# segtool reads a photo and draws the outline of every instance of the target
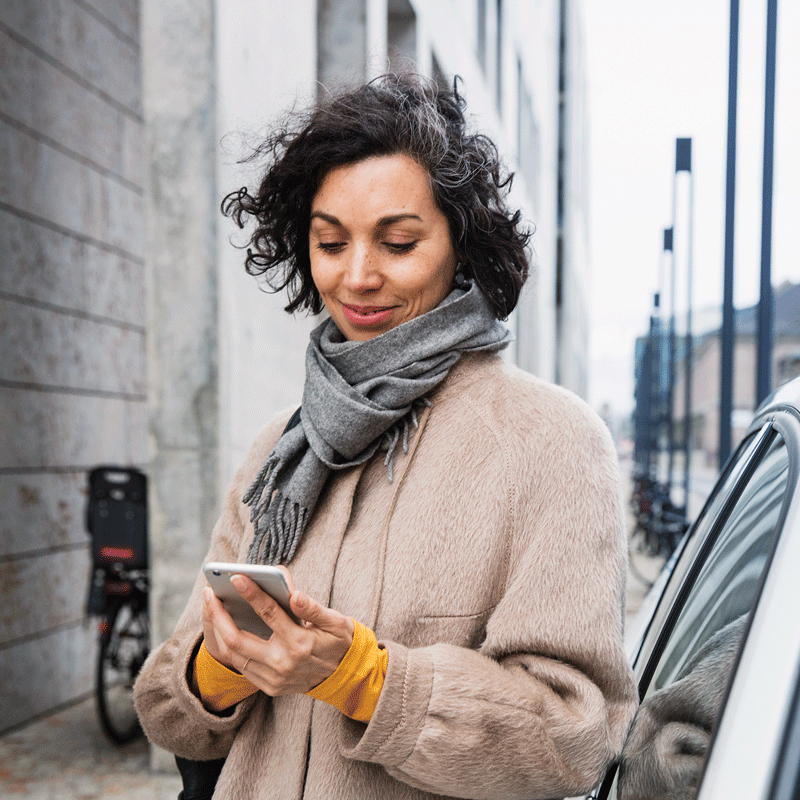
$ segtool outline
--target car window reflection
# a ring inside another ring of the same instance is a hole
[[[745,486],[705,562],[665,646],[643,702],[637,714],[624,749],[615,786],[610,796],[623,800],[690,800],[695,797],[710,743],[749,614],[755,602],[759,583],[775,538],[788,479],[788,458],[784,441],[777,435]]]
[[[718,484],[692,528],[686,541],[679,550],[678,562],[673,566],[663,595],[654,606],[657,610],[647,627],[649,632],[637,651],[632,656],[642,652],[650,652],[655,644],[672,602],[690,567],[703,543],[727,506],[730,493],[737,486],[746,466],[750,461],[755,451],[761,448],[763,440],[774,436],[774,431],[771,426],[766,426],[759,431],[752,434],[740,444],[736,454],[727,465],[723,478]],[[634,636],[630,641],[637,641]]]
[[[733,620],[750,611],[755,599],[756,591],[773,542],[788,478],[788,458],[783,439],[777,437],[747,484],[733,509],[717,542],[702,568],[692,592],[674,629],[655,676],[655,689],[661,688],[675,680],[684,663],[692,659],[695,653],[717,631]]]
[[[707,642],[688,667],[687,673],[668,686],[650,695],[641,706],[627,742],[620,767],[618,797],[622,800],[689,800],[695,796],[707,750],[711,732],[721,706],[729,676],[747,620],[744,615],[727,625]]]

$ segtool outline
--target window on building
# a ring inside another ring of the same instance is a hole
[[[495,93],[496,102],[498,111],[502,114],[503,82],[502,64],[503,56],[503,0],[496,0],[496,36]]]
[[[535,196],[538,181],[539,167],[539,130],[534,113],[532,99],[524,77],[522,63],[518,57],[517,64],[517,90],[518,121],[517,138],[519,170],[525,179],[529,193]]]
[[[387,48],[390,71],[395,72],[416,71],[417,47],[417,32],[416,15],[408,0],[389,0],[388,7],[387,34]]]
[[[486,49],[487,45],[486,36],[486,0],[477,0],[476,4],[477,22],[476,52],[481,68],[485,74],[486,68]]]
[[[452,88],[452,81],[447,76],[440,64],[435,54],[432,54],[432,77],[441,88],[446,89]]]
[[[776,385],[780,386],[795,378],[800,377],[800,351],[786,354],[778,359],[777,368],[777,376]]]

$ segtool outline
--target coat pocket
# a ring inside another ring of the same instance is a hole
[[[471,649],[477,649],[485,639],[487,622],[494,610],[494,606],[478,613],[459,615],[429,615],[417,617],[413,630],[409,631],[410,637],[413,641],[409,646],[414,647],[423,647],[438,643],[443,643]]]

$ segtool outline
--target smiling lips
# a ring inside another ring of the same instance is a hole
[[[375,306],[360,306],[345,304],[343,302],[342,306],[345,317],[352,325],[361,327],[366,326],[375,326],[380,325],[387,321],[396,306],[385,307]]]

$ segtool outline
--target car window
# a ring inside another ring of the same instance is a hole
[[[758,585],[772,545],[788,481],[788,454],[782,438],[777,436],[736,503],[714,548],[702,567],[692,592],[675,627],[655,675],[654,686],[658,688],[673,682],[709,639],[727,625],[747,614],[755,602]]]
[[[620,766],[609,796],[623,800],[657,797],[663,800],[684,800],[695,796],[713,732],[750,613],[756,601],[761,579],[775,540],[788,481],[788,453],[783,439],[777,433],[742,489],[724,525],[703,562],[655,665],[651,680],[626,742]]]
[[[771,424],[750,435],[740,444],[735,455],[729,462],[684,542],[680,546],[673,557],[674,563],[668,564],[664,571],[664,592],[650,594],[642,608],[644,612],[637,621],[637,625],[646,625],[647,634],[643,637],[635,632],[635,624],[629,633],[632,638],[630,656],[637,662],[640,654],[652,652],[677,593],[684,582],[687,572],[695,561],[699,550],[707,539],[713,526],[718,526],[721,519],[727,519],[726,508],[730,507],[730,497],[743,475],[755,453],[762,450],[764,443],[774,435]],[[649,610],[656,609],[649,622],[648,603],[652,603]],[[640,644],[636,650],[631,649],[640,638]]]

